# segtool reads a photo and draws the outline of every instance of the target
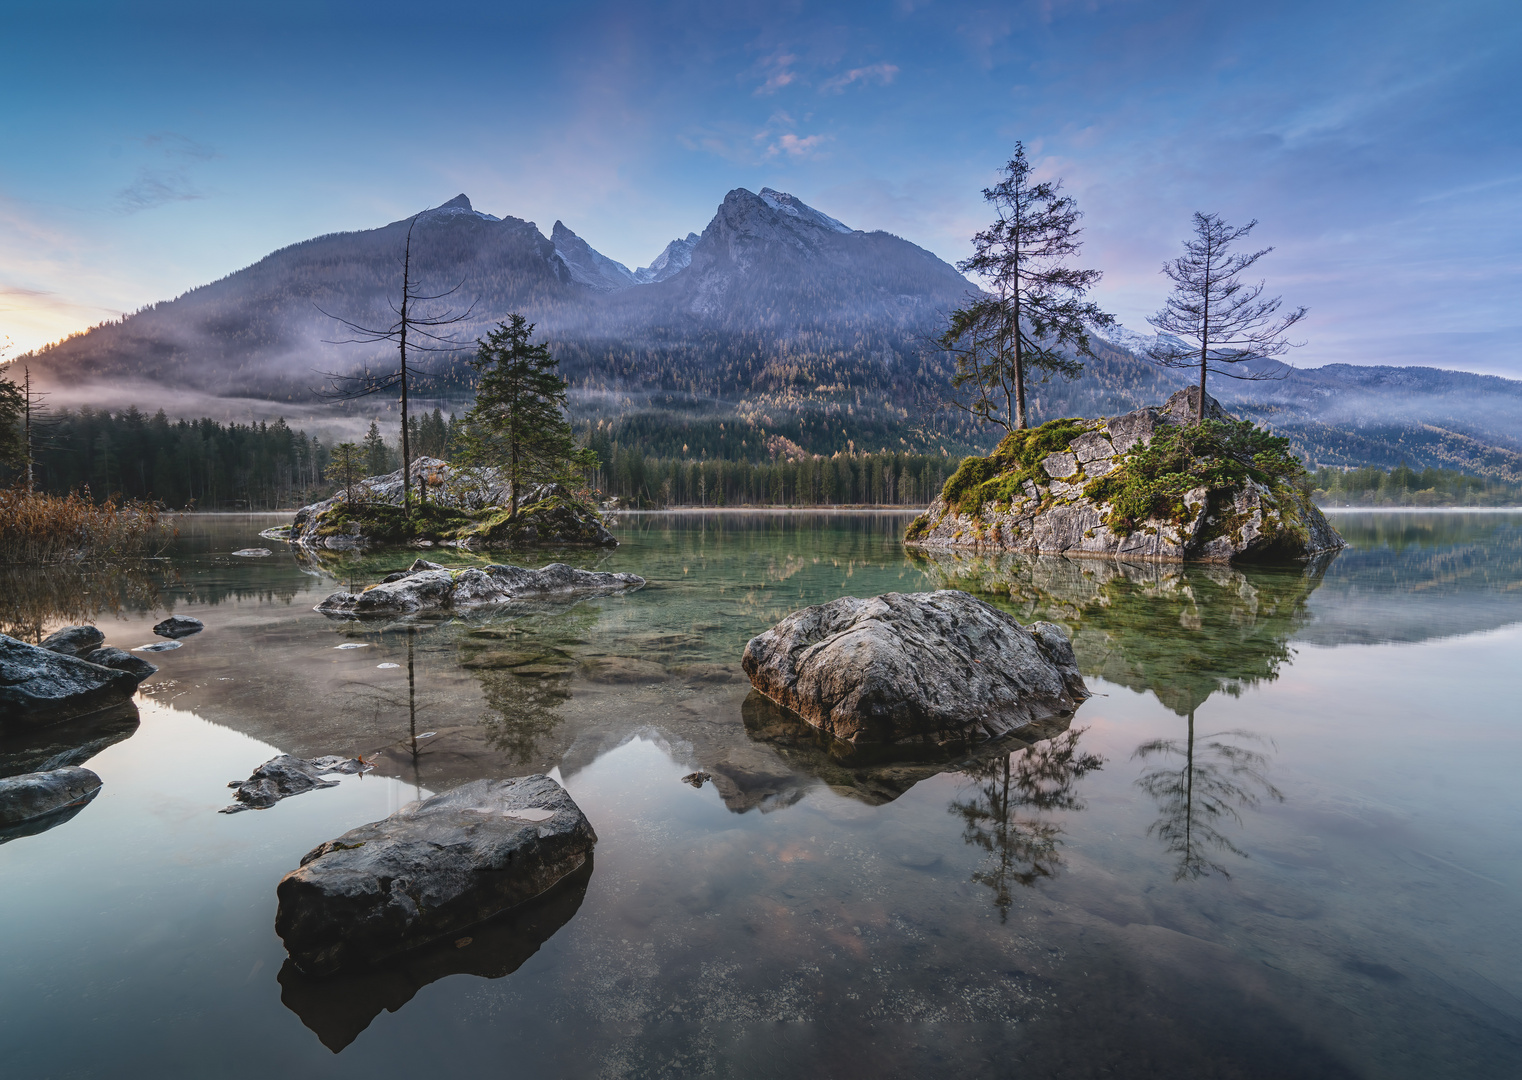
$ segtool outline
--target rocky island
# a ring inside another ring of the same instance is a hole
[[[412,461],[410,474],[417,491],[427,494],[410,516],[405,512],[402,470],[357,481],[350,492],[341,490],[333,497],[298,509],[292,524],[265,532],[266,538],[287,540],[304,547],[345,551],[380,545],[424,542],[470,550],[500,547],[614,547],[618,542],[605,527],[598,511],[561,484],[526,485],[516,514],[510,513],[511,483],[496,469],[459,467],[435,458],[421,457]]]
[[[1290,453],[1287,442],[1227,413],[1206,394],[1203,422],[1195,423],[1201,391],[1192,387],[1174,395],[1164,404],[1109,418],[1055,420],[1034,429],[1012,431],[987,458],[966,458],[926,513],[910,524],[905,543],[924,549],[962,549],[1209,562],[1298,560],[1344,547],[1344,542],[1308,496],[1304,466]]]

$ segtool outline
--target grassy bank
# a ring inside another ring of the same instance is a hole
[[[77,493],[57,495],[0,489],[0,565],[44,565],[73,562],[137,558],[158,554],[174,535],[164,524],[157,505],[109,499],[99,504]]]

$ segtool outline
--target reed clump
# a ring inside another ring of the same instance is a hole
[[[12,489],[0,491],[0,565],[44,565],[73,562],[129,559],[158,555],[174,537],[156,504],[111,498],[99,503],[78,492],[60,495]]]

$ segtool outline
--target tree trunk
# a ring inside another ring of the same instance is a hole
[[[401,444],[403,473],[404,517],[411,518],[411,488],[410,467],[411,461],[408,422],[408,378],[406,358],[406,343],[408,324],[408,300],[410,292],[410,238],[411,232],[410,227],[404,252],[404,284],[400,315],[400,368]]]

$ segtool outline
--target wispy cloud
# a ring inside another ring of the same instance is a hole
[[[886,85],[891,84],[900,70],[897,66],[890,63],[883,62],[850,70],[827,80],[820,86],[820,92],[827,94],[839,94],[844,92],[846,88],[856,83]]]
[[[784,155],[796,159],[803,159],[817,156],[816,152],[830,137],[818,134],[802,136],[792,133],[783,133],[767,147],[766,156],[773,157]]]
[[[125,214],[136,213],[173,202],[194,201],[207,196],[193,181],[190,172],[192,165],[212,160],[218,155],[214,149],[186,136],[171,132],[163,132],[145,136],[140,142],[156,161],[152,164],[140,166],[135,180],[115,193],[116,209]]]
[[[754,96],[769,96],[796,81],[797,74],[791,67],[796,61],[796,56],[786,53],[776,53],[760,61],[761,68],[766,74],[764,82],[753,91]]]

